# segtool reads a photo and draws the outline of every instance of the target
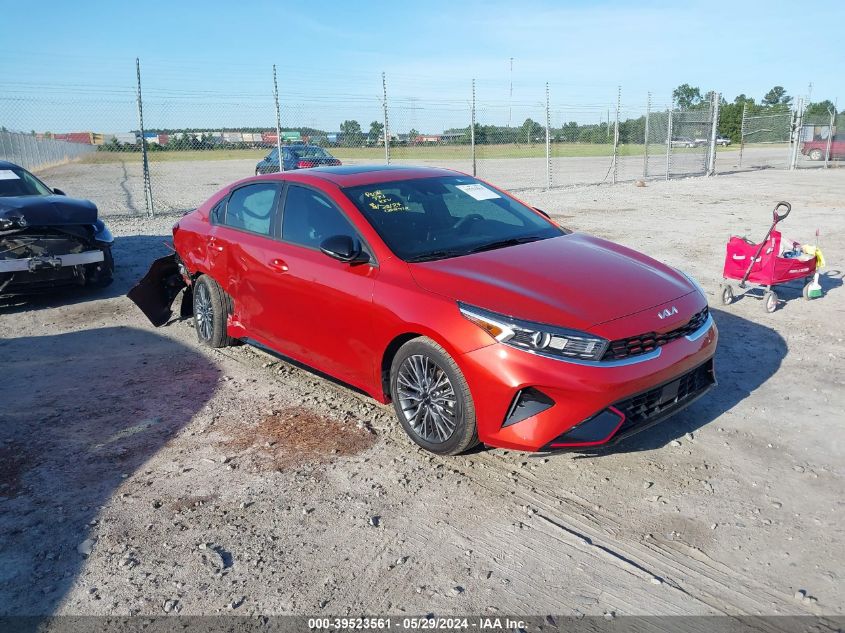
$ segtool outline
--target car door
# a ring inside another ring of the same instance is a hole
[[[326,238],[336,235],[346,235],[361,239],[351,222],[328,195],[312,187],[289,183],[284,196],[281,227],[281,241],[277,247],[278,258],[282,260],[286,271],[278,275],[274,290],[280,300],[270,304],[272,311],[271,346],[294,358],[354,385],[361,386],[370,384],[376,355],[372,347],[371,315],[374,281],[379,269],[371,254],[370,263],[352,264],[341,262],[322,253],[319,246]]]
[[[250,183],[232,190],[227,200],[222,221],[216,224],[211,235],[209,250],[219,263],[215,268],[220,274],[212,274],[233,299],[233,321],[244,328],[247,335],[267,336],[267,311],[266,302],[273,299],[274,284],[278,275],[278,267],[274,262],[276,257],[274,248],[278,234],[278,205],[283,184],[274,182]]]

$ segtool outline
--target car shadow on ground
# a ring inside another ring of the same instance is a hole
[[[124,327],[107,327],[47,336],[24,337],[0,340],[0,356],[6,360],[3,378],[4,407],[0,411],[0,616],[45,616],[54,613],[77,580],[90,550],[96,556],[100,514],[104,506],[121,501],[117,491],[123,485],[131,506],[131,488],[145,483],[130,479],[204,407],[215,391],[220,373],[208,359],[182,344],[147,330]],[[90,600],[97,600],[97,591],[88,589]]]
[[[776,373],[788,351],[787,343],[780,334],[773,329],[731,313],[728,308],[722,310],[710,308],[719,330],[719,339],[715,360],[717,386],[687,408],[663,421],[610,447],[580,454],[580,458],[592,458],[621,453],[655,450],[714,421],[747,397]]]
[[[0,313],[6,314],[45,309],[123,296],[144,276],[153,261],[172,252],[168,245],[172,243],[172,236],[168,235],[153,236],[147,235],[135,235],[114,238],[113,255],[115,262],[115,273],[113,283],[103,288],[72,286],[61,287],[53,290],[31,295],[0,297]]]

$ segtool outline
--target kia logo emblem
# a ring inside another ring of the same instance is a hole
[[[674,306],[671,307],[658,312],[658,316],[661,320],[672,316],[673,315],[678,314],[678,309]]]

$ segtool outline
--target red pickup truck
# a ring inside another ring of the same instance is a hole
[[[824,160],[827,149],[828,139],[813,140],[805,141],[802,146],[801,153],[808,156],[813,161]],[[833,135],[830,144],[830,159],[841,159],[845,158],[845,132],[839,132]]]

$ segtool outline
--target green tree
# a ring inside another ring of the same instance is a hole
[[[361,126],[356,120],[347,120],[340,124],[340,132],[343,138],[343,143],[347,146],[358,146],[361,144],[363,137]]]
[[[768,106],[774,106],[781,105],[790,106],[793,97],[787,95],[786,90],[781,86],[775,86],[763,97],[762,104]]]
[[[699,87],[693,87],[686,83],[685,83],[678,86],[672,93],[674,102],[676,103],[679,109],[684,110],[690,109],[702,102],[702,96]]]
[[[416,129],[412,128],[408,133],[408,144],[415,144],[416,140],[416,139],[419,135],[419,133]]]
[[[823,100],[825,101],[811,103],[806,107],[805,114],[812,116],[829,116],[834,110],[834,104],[829,100]]]
[[[521,127],[520,141],[524,141],[530,145],[535,140],[539,140],[539,137],[544,134],[544,128],[538,123],[529,118],[527,118]]]
[[[372,143],[378,142],[382,138],[384,129],[384,125],[377,121],[371,121],[370,128],[368,136],[368,140]]]

